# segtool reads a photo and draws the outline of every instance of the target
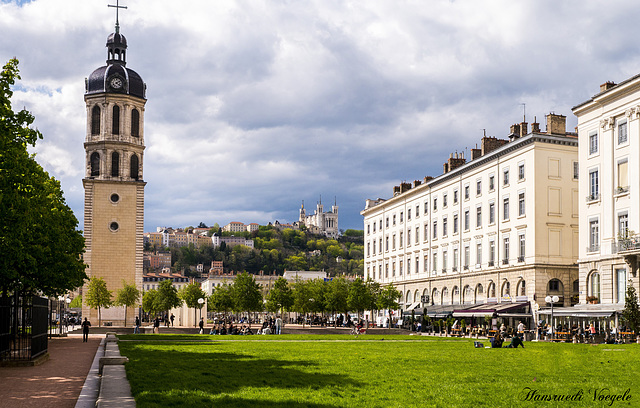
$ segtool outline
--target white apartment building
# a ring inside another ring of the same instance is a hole
[[[496,312],[530,311],[529,306],[534,303],[544,304],[545,295],[557,295],[561,298],[557,305],[569,306],[577,302],[578,286],[578,212],[580,199],[577,180],[578,140],[575,135],[566,133],[566,120],[564,116],[549,114],[547,118],[547,131],[543,134],[535,122],[530,133],[526,122],[511,127],[510,141],[488,137],[482,138],[482,149],[471,149],[471,159],[468,163],[462,156],[452,155],[444,166],[444,173],[436,178],[426,177],[423,182],[404,183],[394,188],[394,196],[388,199],[368,200],[363,211],[365,236],[365,279],[370,277],[384,285],[392,282],[402,293],[401,308],[406,311],[414,308],[449,312],[476,307],[480,311],[459,316],[477,317]]]
[[[599,93],[572,109],[578,120],[580,179],[580,226],[579,249],[580,303],[598,304],[598,309],[612,311],[623,309],[626,291],[629,283],[639,289],[637,273],[640,250],[640,224],[638,216],[640,212],[640,74],[616,85],[610,82],[601,85]]]

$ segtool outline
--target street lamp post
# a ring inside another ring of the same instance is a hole
[[[66,297],[65,300],[66,305],[65,306],[65,314],[67,314],[67,310],[69,310],[69,306],[71,302],[71,299],[68,297]],[[67,317],[67,321],[66,319],[67,325],[67,332],[68,330],[68,314]]]
[[[199,298],[198,301],[200,313],[200,318],[202,318],[201,314],[201,310],[205,301],[203,298]]]
[[[62,337],[63,317],[63,313],[64,297],[59,295],[58,300],[58,308],[57,306],[58,312],[58,328],[59,326],[58,333],[58,337]]]
[[[551,303],[551,336],[553,339],[554,330],[554,326],[553,313],[554,303],[558,302],[560,297],[556,296],[547,296],[546,295],[545,300],[547,303]]]

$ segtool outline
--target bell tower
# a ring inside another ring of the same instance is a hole
[[[85,80],[85,96],[87,121],[85,141],[85,174],[83,180],[85,194],[84,211],[85,259],[88,277],[102,277],[114,297],[125,281],[142,289],[143,257],[144,190],[146,184],[143,180],[144,134],[144,112],[146,100],[146,85],[138,74],[126,66],[127,40],[120,32],[117,16],[115,31],[107,37],[107,64],[97,69]],[[123,307],[112,307],[101,311],[102,321],[109,321],[116,325],[124,324],[125,312]],[[83,315],[97,324],[97,312],[83,305]],[[135,310],[130,309],[127,313],[127,324],[132,324],[135,317]],[[88,289],[86,284],[83,293]]]

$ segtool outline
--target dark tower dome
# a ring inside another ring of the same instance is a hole
[[[125,36],[116,31],[108,36],[106,46],[108,50],[107,64],[114,63],[126,65],[126,54],[127,42]]]
[[[108,36],[106,45],[107,49],[107,65],[99,68],[92,72],[85,84],[85,94],[106,93],[104,92],[128,94],[142,98],[146,98],[146,86],[141,77],[134,71],[126,67],[126,57],[127,41],[124,35],[119,32],[119,26],[116,24],[116,31]]]

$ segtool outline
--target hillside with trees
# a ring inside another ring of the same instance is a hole
[[[254,249],[239,244],[231,248],[222,243],[219,248],[205,247],[197,248],[192,245],[183,247],[166,249],[172,251],[172,268],[185,271],[186,275],[196,276],[195,266],[202,263],[207,271],[213,261],[223,261],[225,272],[240,272],[245,271],[253,275],[260,272],[281,274],[286,270],[306,270],[325,271],[331,276],[347,274],[363,275],[363,231],[348,230],[337,240],[311,234],[306,231],[289,229],[280,230],[270,226],[260,226],[259,230],[252,233],[246,232],[229,233],[218,230],[214,233],[224,236],[240,236],[254,240]],[[148,246],[147,250],[153,250]]]

